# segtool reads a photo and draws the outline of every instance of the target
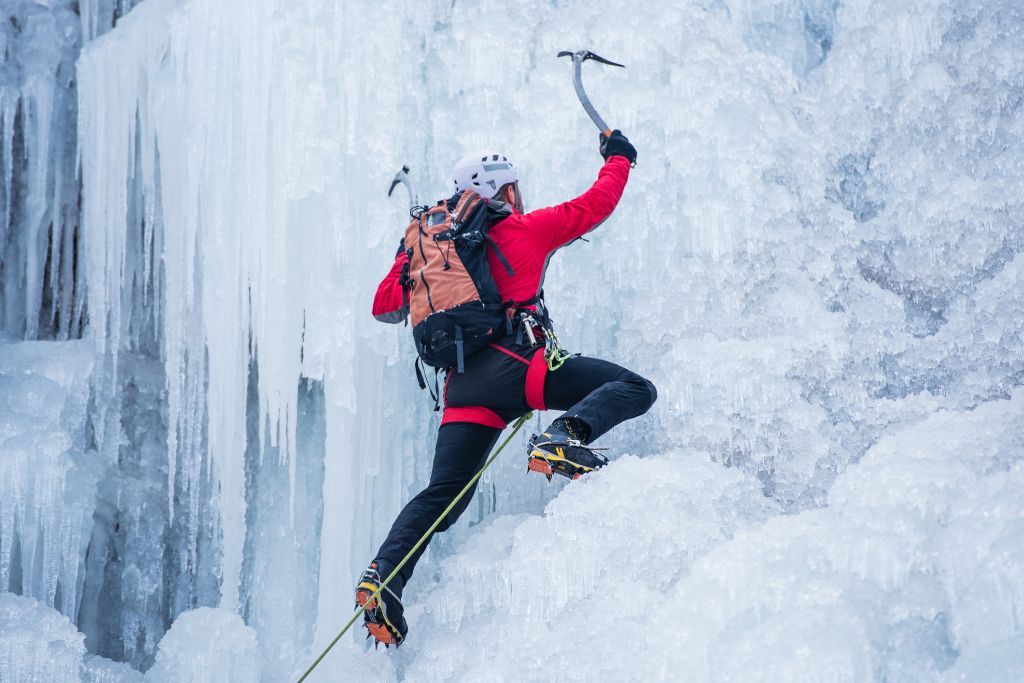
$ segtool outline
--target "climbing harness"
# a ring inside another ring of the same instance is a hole
[[[476,473],[416,543],[409,552],[395,567],[372,595],[366,603],[379,598],[380,593],[390,582],[416,552],[426,541],[462,498],[466,494],[472,489],[483,473],[494,461],[505,447],[519,431],[524,424],[534,415],[531,411],[520,417],[515,423],[511,432],[494,451],[481,468]],[[320,654],[296,682],[301,683],[308,677],[334,646],[352,626],[366,609],[365,604],[359,607],[337,635]]]
[[[549,371],[553,372],[559,369],[573,354],[565,350],[561,347],[553,330],[547,329],[545,332],[545,357]]]
[[[555,332],[543,300],[543,291],[526,304],[536,303],[537,307],[536,311],[521,306],[517,308],[515,314],[519,319],[519,330],[516,341],[522,345],[524,333],[532,345],[537,345],[537,339],[532,328],[537,327],[542,333],[544,344],[544,355],[548,370],[552,372],[556,371],[569,359],[574,355],[561,347]]]

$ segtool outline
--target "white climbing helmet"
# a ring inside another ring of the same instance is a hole
[[[496,153],[477,153],[466,156],[457,163],[453,171],[454,180],[456,191],[461,192],[467,189],[472,189],[482,197],[486,199],[492,198],[502,186],[519,181],[518,173],[513,164],[504,155]]]

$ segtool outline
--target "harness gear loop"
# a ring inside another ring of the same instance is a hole
[[[515,423],[511,432],[495,450],[480,469],[476,472],[459,493],[416,543],[406,556],[399,562],[387,577],[378,587],[366,604],[370,604],[371,600],[378,599],[381,592],[415,553],[426,541],[461,499],[476,483],[486,469],[490,466],[505,447],[532,416],[533,412],[528,412],[520,417]],[[365,604],[360,606],[334,639],[327,646],[296,682],[301,683],[308,677],[333,647],[351,627],[366,608]]]
[[[534,325],[541,330],[545,346],[544,355],[549,371],[553,372],[561,368],[564,363],[574,355],[561,347],[555,332],[543,300],[543,292],[527,302],[522,302],[515,310],[515,314],[519,319],[519,329],[517,337],[517,343],[522,343],[522,336],[524,332],[529,338],[532,345],[538,344],[533,330]],[[524,306],[537,304],[536,312]]]
[[[523,330],[525,330],[525,332],[530,341],[531,346],[535,346],[537,344],[537,340],[532,328],[534,326],[531,324],[532,316],[525,312],[521,312],[520,317],[522,321],[520,328],[520,336]],[[522,343],[521,335],[517,342],[518,343]]]

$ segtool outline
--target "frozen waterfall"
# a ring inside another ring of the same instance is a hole
[[[7,0],[0,29],[0,362],[0,681],[293,681],[351,614],[351,586],[400,508],[427,480],[438,417],[416,383],[409,330],[374,323],[369,305],[406,222],[406,203],[384,197],[391,176],[408,163],[427,201],[447,195],[450,164],[479,146],[503,148],[521,171],[528,210],[561,201],[586,189],[599,168],[596,131],[577,103],[562,50],[588,48],[628,66],[625,71],[586,65],[583,78],[599,110],[638,146],[639,161],[616,213],[585,242],[558,252],[545,287],[561,340],[572,350],[616,360],[655,381],[661,398],[652,412],[603,438],[614,459],[605,470],[569,484],[526,475],[521,437],[485,475],[467,515],[435,541],[405,595],[412,633],[399,651],[373,651],[354,633],[325,658],[313,680],[888,680],[1013,680],[1024,677],[1024,11],[1017,0],[732,0],[643,3],[252,0],[241,5],[220,0]]]

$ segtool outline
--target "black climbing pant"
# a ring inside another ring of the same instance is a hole
[[[483,464],[502,431],[499,427],[469,422],[446,422],[439,429],[429,484],[402,509],[377,555],[385,567],[397,565]],[[592,442],[620,422],[644,414],[653,404],[658,395],[652,383],[627,369],[605,360],[574,356],[555,372],[547,372],[543,387],[544,405],[549,409],[565,410],[564,416],[585,422]],[[514,357],[497,349],[485,349],[466,359],[465,373],[449,375],[445,407],[474,406],[489,407],[506,421],[511,421],[530,409],[526,402],[524,389],[526,366]],[[474,492],[474,486],[438,526],[437,531],[447,530],[466,509]],[[396,581],[399,594],[428,544],[424,544],[402,569]],[[544,350],[501,344],[505,348],[526,356]]]

